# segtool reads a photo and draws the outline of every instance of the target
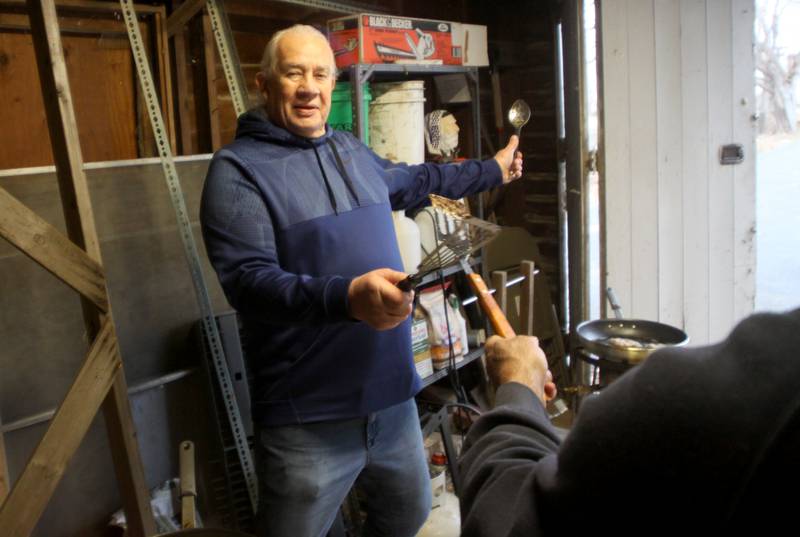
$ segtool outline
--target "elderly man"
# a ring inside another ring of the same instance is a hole
[[[257,429],[257,459],[260,483],[260,531],[262,535],[296,537],[324,535],[352,484],[365,490],[368,535],[412,536],[424,522],[431,505],[427,466],[413,397],[420,388],[411,350],[409,317],[413,296],[395,287],[404,276],[390,211],[417,205],[431,192],[454,198],[486,190],[521,176],[522,164],[515,137],[492,159],[452,165],[404,165],[381,159],[350,134],[331,130],[326,124],[336,77],[334,57],[325,37],[314,28],[298,25],[277,33],[267,45],[257,83],[266,105],[241,115],[235,141],[215,154],[205,182],[200,218],[208,254],[231,305],[239,312],[245,333],[247,357],[254,377],[253,414]]]
[[[548,419],[544,406],[545,395],[553,396],[553,386],[548,384],[546,359],[534,338],[520,336],[509,341],[491,337],[487,344],[487,370],[498,388],[495,409],[481,416],[469,432],[461,458],[463,537],[547,536],[605,534],[620,536],[649,535],[779,535],[797,532],[795,487],[800,477],[800,309],[787,314],[757,314],[740,323],[725,341],[708,347],[662,349],[581,405],[580,413],[563,445]]]

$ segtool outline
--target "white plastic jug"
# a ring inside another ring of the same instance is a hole
[[[410,274],[415,273],[421,261],[420,236],[420,231],[416,223],[405,215],[403,211],[395,211],[392,213],[394,226],[403,263],[403,270]]]

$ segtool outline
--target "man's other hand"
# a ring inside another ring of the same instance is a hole
[[[349,311],[351,316],[366,323],[377,330],[387,330],[395,327],[405,320],[411,313],[414,292],[404,292],[395,285],[407,277],[405,273],[386,268],[372,271],[364,274],[352,280],[348,292]]]
[[[552,380],[552,375],[548,369],[546,357],[536,337],[526,336],[516,336],[512,338],[505,339],[498,336],[491,336],[487,341],[485,347],[487,372],[491,381],[496,387],[509,382],[516,382],[524,385],[531,389],[543,403],[555,397],[556,393],[556,387]]]
[[[512,135],[506,147],[497,152],[494,158],[498,163],[502,171],[504,184],[519,178],[522,176],[523,156],[517,149],[519,143],[519,139],[516,135]]]

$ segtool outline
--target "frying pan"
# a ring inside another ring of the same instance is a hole
[[[622,318],[621,308],[612,289],[608,288],[606,293],[615,313],[616,319],[591,320],[581,323],[576,330],[578,338],[586,351],[608,360],[634,364],[638,364],[658,348],[634,347],[627,347],[609,344],[609,338],[620,338],[633,339],[641,342],[658,344],[660,346],[682,346],[688,344],[689,338],[685,332],[675,327],[662,323],[646,320]]]

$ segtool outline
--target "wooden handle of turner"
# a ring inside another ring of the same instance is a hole
[[[488,289],[483,279],[479,274],[473,272],[466,275],[471,286],[476,295],[481,306],[488,317],[496,334],[507,339],[516,335],[503,312]]]
[[[196,491],[194,461],[194,444],[190,441],[183,441],[180,446],[179,460],[181,485],[181,509],[182,529],[188,529],[195,528],[196,522],[195,505]]]

